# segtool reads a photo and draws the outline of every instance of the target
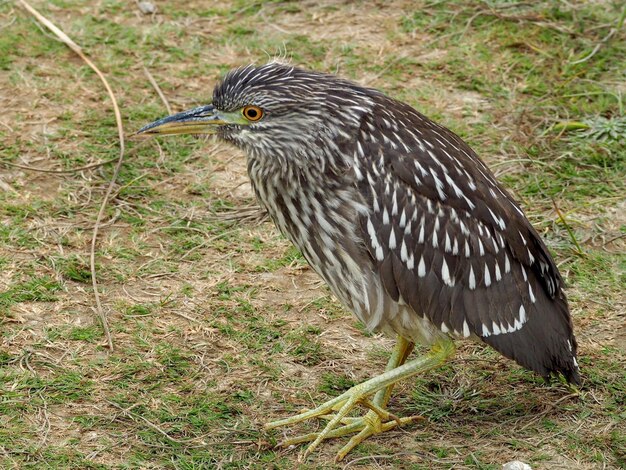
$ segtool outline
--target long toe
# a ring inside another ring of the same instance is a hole
[[[287,439],[279,443],[279,447],[288,447],[308,442],[312,442],[301,457],[306,458],[323,440],[355,434],[346,445],[341,448],[336,457],[335,461],[341,461],[351,450],[370,436],[387,431],[396,427],[408,424],[423,418],[418,416],[399,418],[384,410],[378,409],[369,411],[362,417],[341,417],[339,420],[337,414],[319,416],[320,418],[330,421],[322,431],[310,433]],[[330,428],[331,422],[334,427]]]

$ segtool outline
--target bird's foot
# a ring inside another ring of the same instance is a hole
[[[396,427],[410,423],[423,418],[419,416],[400,418],[394,415],[368,398],[375,390],[368,386],[369,381],[352,388],[340,396],[312,410],[305,410],[299,414],[283,420],[272,422],[266,425],[267,429],[293,424],[313,418],[320,418],[326,420],[327,424],[321,432],[311,433],[284,440],[278,444],[282,448],[307,442],[311,442],[301,457],[304,459],[325,439],[340,437],[356,433],[345,446],[341,448],[336,456],[335,460],[340,461],[357,445],[372,435],[384,432]],[[370,410],[362,417],[354,417],[346,416],[360,404]]]
[[[328,421],[322,432],[313,433],[286,440],[279,445],[288,446],[306,442],[311,442],[301,457],[305,458],[325,439],[356,433],[337,455],[335,460],[340,461],[351,449],[370,436],[422,418],[418,416],[403,418],[399,418],[388,412],[385,408],[394,385],[399,381],[442,364],[454,351],[454,343],[448,339],[441,340],[434,344],[428,353],[410,362],[402,364],[410,351],[412,344],[403,339],[399,340],[385,372],[351,388],[339,396],[311,410],[307,410],[295,416],[266,424],[266,430],[298,423],[314,418],[321,418]],[[364,406],[370,410],[362,417],[352,417],[347,415],[359,405]]]
[[[399,418],[387,412],[385,417],[375,411],[371,410],[362,417],[346,417],[341,420],[341,426],[337,426],[333,429],[329,429],[329,424],[320,432],[316,432],[302,435],[282,441],[278,445],[282,447],[287,447],[307,442],[312,442],[305,451],[302,457],[305,458],[313,451],[322,440],[355,434],[338,452],[334,461],[340,461],[359,444],[372,435],[384,432],[399,426],[405,425],[424,418],[420,415]],[[326,415],[319,417],[331,421],[335,415]]]

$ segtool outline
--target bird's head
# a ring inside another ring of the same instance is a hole
[[[214,89],[212,103],[160,119],[142,128],[137,134],[165,135],[170,134],[213,134],[240,147],[253,157],[268,158],[278,157],[284,163],[310,161],[336,153],[337,147],[342,142],[353,142],[363,115],[370,112],[373,105],[369,90],[331,75],[307,71],[285,64],[273,62],[260,66],[247,66],[230,71]]]

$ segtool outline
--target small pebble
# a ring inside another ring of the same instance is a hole
[[[523,462],[519,461],[513,461],[506,463],[502,466],[502,470],[532,470],[531,466]]]
[[[139,2],[138,3],[138,7],[140,11],[144,14],[152,14],[156,13],[157,9],[156,5],[151,2],[147,1],[141,1]]]

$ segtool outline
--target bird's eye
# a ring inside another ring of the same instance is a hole
[[[254,122],[258,121],[263,117],[264,113],[262,109],[257,106],[247,106],[243,108],[242,113],[245,118],[250,121]]]

